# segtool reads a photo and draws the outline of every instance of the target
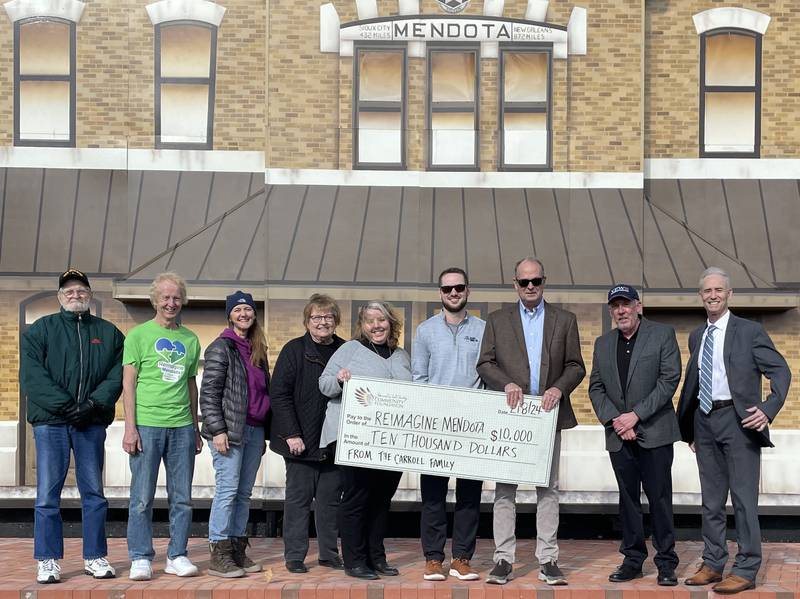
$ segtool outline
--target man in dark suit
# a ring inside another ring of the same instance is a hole
[[[761,562],[761,543],[758,516],[758,498],[761,447],[772,447],[768,427],[783,406],[791,380],[791,371],[761,325],[731,314],[727,307],[732,293],[729,276],[721,269],[711,266],[701,275],[699,291],[708,321],[693,331],[689,338],[690,357],[678,408],[678,416],[682,439],[696,452],[702,495],[702,532],[704,540],[703,562],[696,574],[685,581],[687,585],[703,585],[717,582],[712,590],[719,593],[736,593],[753,587]],[[721,579],[727,559],[725,505],[729,490],[733,504],[738,546],[734,564],[728,576]],[[761,375],[770,380],[770,394],[762,402]]]
[[[642,576],[642,565],[647,555],[640,497],[643,486],[648,499],[653,531],[653,542],[657,552],[654,560],[658,569],[657,583],[662,586],[677,586],[675,570],[678,563],[673,526],[671,468],[674,454],[673,443],[681,438],[672,400],[680,380],[681,370],[680,354],[674,330],[670,327],[641,318],[642,306],[637,291],[631,286],[619,283],[608,291],[609,312],[617,327],[596,339],[595,343],[589,393],[594,410],[605,429],[606,445],[619,488],[619,509],[623,536],[620,551],[624,556],[623,563],[609,577],[610,582],[625,582]]]
[[[578,425],[568,397],[586,375],[575,314],[543,301],[545,278],[543,264],[536,258],[528,257],[516,263],[514,285],[520,302],[489,314],[476,370],[489,389],[506,393],[508,406],[515,409],[523,400],[523,394],[542,395],[542,408],[548,412],[558,405],[559,409],[549,485],[537,488],[537,542],[536,555],[541,568],[539,579],[550,584],[566,584],[566,580],[557,563],[558,555],[557,534],[559,518],[558,471],[560,452],[560,431]],[[505,584],[511,577],[516,548],[515,529],[516,514],[515,503],[517,484],[496,483],[494,508],[495,565],[488,578],[488,583]]]

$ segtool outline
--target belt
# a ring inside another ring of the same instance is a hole
[[[716,410],[731,406],[734,404],[732,399],[727,400],[716,400],[712,401],[712,406],[711,410],[712,412]]]

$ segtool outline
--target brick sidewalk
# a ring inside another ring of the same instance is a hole
[[[181,579],[163,573],[166,539],[156,539],[155,577],[149,582],[128,581],[129,564],[124,539],[110,539],[109,558],[117,569],[118,579],[94,580],[83,574],[79,539],[66,539],[66,559],[62,560],[62,583],[57,585],[36,585],[31,539],[0,539],[0,599],[703,599],[714,594],[706,587],[657,587],[655,580],[655,569],[651,560],[646,564],[644,578],[625,584],[608,583],[607,576],[621,561],[616,541],[560,541],[562,568],[569,579],[569,586],[552,588],[537,580],[537,569],[532,566],[533,540],[519,541],[514,580],[503,587],[483,583],[491,567],[492,542],[480,539],[474,562],[483,580],[469,583],[452,579],[437,584],[422,581],[424,562],[417,539],[393,539],[386,542],[390,561],[401,569],[401,576],[368,583],[346,577],[342,572],[316,566],[316,547],[313,542],[306,564],[312,569],[305,575],[290,574],[284,568],[282,555],[283,545],[280,539],[253,538],[252,558],[264,563],[265,572],[239,579],[227,580],[203,575],[195,578]],[[800,544],[765,543],[764,558],[756,590],[741,594],[749,599],[800,599]],[[681,562],[677,572],[681,580],[694,572],[702,546],[700,542],[680,542],[677,547]],[[190,539],[189,556],[204,571],[208,564],[208,549],[204,539]]]

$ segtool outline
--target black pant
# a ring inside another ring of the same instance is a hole
[[[337,518],[341,490],[340,469],[331,462],[320,462],[284,458],[286,466],[286,480],[283,531],[286,561],[295,560],[304,561],[309,545],[308,539],[310,515],[312,500],[315,502],[314,517],[319,549],[319,559],[330,560],[338,555],[337,540],[338,535]]]
[[[448,477],[421,475],[421,495],[422,501],[421,524],[421,541],[425,559],[443,561],[447,534],[446,500],[448,483]],[[457,559],[471,559],[475,551],[476,539],[479,524],[482,481],[478,481],[458,478],[456,482],[456,500],[454,518],[452,544],[452,558]]]
[[[341,466],[341,473],[343,494],[339,510],[339,526],[343,559],[346,569],[361,566],[373,566],[377,563],[386,561],[384,541],[391,501],[403,473],[375,469],[345,466]]]
[[[637,442],[624,442],[621,451],[609,453],[619,488],[619,509],[623,535],[620,551],[624,556],[624,563],[640,570],[647,555],[640,498],[642,487],[648,499],[653,533],[653,544],[656,550],[654,561],[659,570],[674,570],[678,564],[678,557],[675,551],[675,542],[673,524],[671,467],[674,453],[672,444],[650,449],[640,447]]]

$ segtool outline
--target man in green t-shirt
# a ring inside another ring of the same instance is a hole
[[[185,280],[173,273],[162,273],[155,278],[150,289],[150,300],[157,313],[153,319],[133,328],[125,340],[123,360],[123,401],[125,416],[123,448],[130,456],[131,480],[127,538],[131,568],[129,578],[133,580],[149,580],[152,576],[152,561],[155,555],[152,542],[152,510],[160,464],[163,460],[166,473],[171,538],[168,546],[165,573],[181,576],[196,576],[199,570],[187,557],[188,536],[192,518],[191,489],[196,454],[203,449],[198,424],[196,376],[200,351],[199,342],[195,334],[178,323],[177,319],[187,300]]]

